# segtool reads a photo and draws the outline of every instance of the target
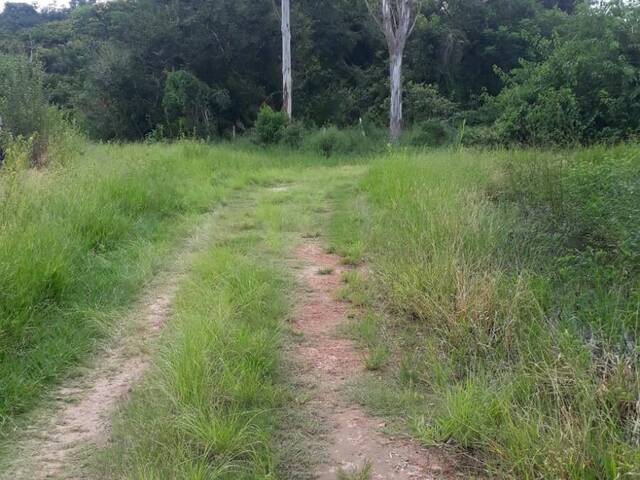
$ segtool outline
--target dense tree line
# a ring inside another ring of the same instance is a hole
[[[279,12],[274,0],[118,0],[101,4],[77,0],[68,9],[38,12],[26,4],[8,3],[0,17],[0,52],[27,56],[43,64],[45,90],[50,101],[71,113],[92,137],[104,139],[139,139],[148,135],[175,136],[184,135],[219,136],[251,127],[262,104],[281,109],[282,95],[281,58],[282,47]],[[464,120],[469,138],[481,142],[564,143],[571,141],[617,140],[635,135],[640,125],[637,102],[640,53],[638,5],[610,2],[598,6],[576,0],[429,0],[422,2],[416,25],[404,51],[404,122],[416,126],[440,122],[447,128],[459,128]],[[388,45],[362,0],[295,0],[291,2],[294,118],[314,126],[385,125],[389,106]]]

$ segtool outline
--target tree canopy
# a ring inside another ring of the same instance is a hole
[[[201,136],[224,135],[251,127],[262,104],[281,109],[282,94],[280,21],[273,0],[117,0],[101,4],[78,0],[65,10],[39,12],[27,4],[8,3],[0,17],[0,52],[31,57],[43,65],[45,91],[49,101],[71,112],[92,137],[104,139],[139,139],[161,129],[164,135],[183,135],[184,129]],[[404,72],[407,121],[416,123],[438,119],[454,126],[464,119],[468,126],[485,125],[503,140],[530,143],[564,143],[569,137],[585,142],[627,138],[638,132],[640,117],[636,114],[640,53],[638,5],[620,2],[592,5],[576,0],[430,0],[423,2],[414,31],[406,46]],[[363,0],[294,0],[291,9],[294,91],[294,117],[309,125],[345,127],[362,121],[384,126],[389,106],[389,84],[386,45]]]

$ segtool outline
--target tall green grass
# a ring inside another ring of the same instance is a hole
[[[241,478],[252,479],[275,478],[277,458],[273,442],[285,391],[277,381],[283,322],[288,308],[285,292],[286,283],[279,272],[250,259],[236,249],[221,247],[209,251],[195,266],[189,281],[183,285],[155,367],[143,386],[136,391],[115,429],[115,443],[110,453],[116,460],[107,462],[110,476],[117,478],[163,479],[168,478]]]
[[[219,189],[214,183],[216,172],[212,163],[206,156],[194,155],[187,144],[168,148],[102,146],[90,147],[84,156],[70,160],[67,166],[45,170],[3,171],[0,176],[0,274],[3,284],[0,294],[0,424],[33,406],[49,384],[58,380],[90,350],[120,308],[133,299],[168,249],[187,216],[205,211],[213,206]]]
[[[631,146],[611,151],[599,149],[565,154],[532,151],[460,152],[434,152],[422,155],[398,154],[373,164],[360,189],[370,208],[361,208],[348,198],[334,225],[360,211],[361,236],[346,235],[334,226],[334,241],[347,252],[354,242],[364,242],[363,253],[371,268],[369,304],[373,311],[382,302],[389,316],[368,313],[354,330],[369,350],[394,347],[394,358],[385,367],[394,389],[368,389],[361,398],[375,407],[396,414],[425,442],[451,442],[482,460],[489,472],[516,478],[626,478],[640,473],[638,392],[640,384],[637,340],[639,275],[633,245],[638,234],[636,189],[639,185],[638,148]]]

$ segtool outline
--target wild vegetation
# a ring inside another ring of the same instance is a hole
[[[339,300],[352,304],[348,333],[362,351],[364,372],[344,394],[423,446],[436,446],[480,474],[500,478],[633,478],[640,475],[640,147],[635,143],[640,123],[640,6],[634,2],[551,0],[397,0],[390,18],[389,2],[294,0],[285,18],[271,0],[113,1],[107,3],[73,2],[68,8],[38,11],[26,4],[8,3],[0,16],[0,345],[0,466],[11,456],[4,452],[47,399],[125,330],[126,312],[204,215],[215,217],[216,231],[183,279],[160,338],[148,340],[148,373],[114,415],[111,443],[82,464],[99,478],[309,478],[324,449],[322,428],[309,410],[314,389],[296,376],[290,353],[304,334],[290,334],[296,299],[294,249],[305,241],[319,242],[353,268],[344,272]],[[291,21],[292,78],[281,78],[281,22]],[[401,84],[392,79],[396,42],[403,42]],[[405,32],[385,30],[403,4]],[[388,133],[388,111],[402,112],[404,126],[393,119]],[[334,264],[315,273],[326,280],[336,274]],[[372,463],[364,462],[359,478],[371,476]]]
[[[57,380],[89,350],[119,307],[134,297],[139,285],[151,275],[179,228],[181,217],[204,211],[211,207],[217,188],[212,183],[215,171],[206,159],[189,153],[187,148],[149,150],[138,147],[88,147],[81,158],[69,159],[69,165],[40,172],[25,170],[3,172],[0,182],[0,267],[5,286],[0,297],[0,364],[0,416],[4,421],[32,406],[47,385]]]
[[[384,371],[384,382],[368,381],[355,394],[376,411],[397,417],[424,442],[448,442],[470,451],[491,473],[519,478],[623,478],[635,475],[640,467],[638,427],[638,287],[637,238],[639,215],[637,200],[639,150],[633,145],[611,149],[598,148],[558,153],[539,151],[443,152],[426,155],[398,154],[374,163],[360,186],[367,208],[357,196],[347,195],[333,223],[333,241],[339,251],[355,262],[366,260],[372,272],[370,278],[350,278],[345,296],[366,307],[353,332],[367,351],[369,369]],[[359,225],[359,235],[351,226]]]
[[[416,22],[404,49],[402,102],[407,141],[412,144],[434,145],[459,142],[484,145],[518,143],[534,145],[612,142],[632,138],[637,134],[638,8],[632,1],[589,2],[576,0],[428,0],[410,2],[420,7],[410,19]],[[279,111],[282,102],[280,13],[271,0],[174,2],[169,5],[152,0],[112,1],[107,3],[75,2],[67,9],[38,12],[28,5],[9,2],[0,16],[0,52],[31,58],[42,65],[46,99],[71,115],[82,129],[95,139],[136,140],[191,137],[215,139],[250,132],[263,104]],[[299,1],[292,4],[291,16],[293,87],[293,116],[300,124],[299,129],[362,127],[373,141],[385,138],[370,132],[388,125],[389,78],[387,45],[364,1]],[[377,16],[378,2],[368,2]]]

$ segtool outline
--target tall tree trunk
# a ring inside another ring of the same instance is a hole
[[[292,118],[292,80],[291,57],[291,41],[290,18],[290,0],[282,0],[281,5],[281,17],[282,39],[282,65],[283,87],[283,108],[290,121]]]
[[[404,50],[408,39],[415,26],[421,0],[365,0],[371,14],[378,24],[385,36],[389,52],[390,72],[390,139],[394,144],[399,141],[402,130],[402,67]],[[379,11],[374,5],[380,7]]]
[[[402,100],[403,87],[402,82],[402,67],[403,57],[402,52],[390,53],[390,138],[393,143],[397,143],[400,138],[402,130],[402,120],[403,116],[402,111],[403,107]]]

